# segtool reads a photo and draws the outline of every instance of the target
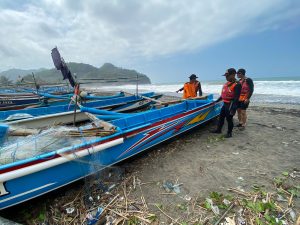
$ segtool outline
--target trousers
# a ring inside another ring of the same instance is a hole
[[[217,129],[220,131],[221,131],[225,121],[225,117],[226,118],[228,125],[228,129],[227,133],[232,133],[233,127],[233,116],[235,116],[230,113],[230,104],[226,103],[224,103],[223,107],[221,109],[220,115],[218,123],[218,125]]]

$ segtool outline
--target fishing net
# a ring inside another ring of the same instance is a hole
[[[71,147],[83,143],[83,140],[83,139],[77,136],[69,135],[61,135],[64,134],[68,134],[72,129],[68,127],[54,127],[56,128],[51,128],[38,134],[30,135],[26,137],[12,137],[8,138],[7,142],[1,147],[0,152],[0,165],[1,165],[37,156],[41,154],[58,150],[67,147]],[[84,141],[90,140],[94,137],[85,137]]]

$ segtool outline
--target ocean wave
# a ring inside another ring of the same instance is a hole
[[[296,104],[300,104],[300,81],[254,81],[254,91],[253,100],[257,101],[276,102],[282,102]],[[156,92],[171,94],[175,96],[180,96],[183,94],[177,94],[176,91],[182,87],[183,87],[183,83],[178,83],[176,84],[157,84],[139,85],[139,92],[157,91]],[[204,93],[212,93],[218,95],[221,93],[223,82],[202,82],[202,89]],[[108,91],[118,91],[122,90],[127,91],[134,93],[136,90],[136,85],[124,85],[120,86],[102,86],[101,88],[95,87],[97,89]]]

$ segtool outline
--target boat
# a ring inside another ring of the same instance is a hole
[[[68,104],[73,94],[65,94],[57,95],[43,92],[37,93],[39,94],[31,93],[32,94],[26,93],[23,94],[21,93],[14,94],[12,93],[0,95],[0,111],[15,110],[27,108],[33,108],[46,107],[55,105],[59,105]],[[124,97],[124,93],[121,92],[114,95],[108,96],[97,96],[86,93],[81,98],[83,101],[100,100]]]
[[[42,99],[39,97],[34,96],[14,97],[9,97],[5,96],[7,97],[0,97],[0,110],[20,109],[21,109],[31,105],[40,103]]]
[[[21,141],[6,145],[1,148],[0,155],[1,162],[0,169],[0,209],[4,209],[44,194],[83,178],[103,169],[142,152],[154,146],[188,131],[206,122],[219,115],[223,103],[214,101],[210,95],[207,100],[188,100],[172,105],[135,114],[107,122],[103,121],[98,121],[99,123],[95,129],[91,131],[91,127],[78,128],[77,132],[65,130],[54,129],[43,132],[34,136],[28,137]],[[84,111],[89,111],[89,108],[85,108]]]
[[[14,126],[30,128],[38,128],[47,127],[60,124],[70,124],[74,122],[74,105],[65,105],[47,107],[29,109],[17,110],[13,110],[4,112],[0,112],[0,120],[1,120],[10,126]],[[134,95],[130,96],[108,99],[101,100],[82,103],[82,105],[91,108],[111,110],[117,112],[130,112],[142,109],[150,105],[152,101],[162,96],[161,94],[157,94],[153,92],[148,92],[150,93],[145,93],[139,96]],[[78,111],[75,117],[76,122],[82,122],[88,120],[88,118],[85,113]]]

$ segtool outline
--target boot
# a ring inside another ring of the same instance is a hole
[[[230,133],[232,132],[228,133],[223,137],[227,138],[231,138],[232,137],[232,133]]]

